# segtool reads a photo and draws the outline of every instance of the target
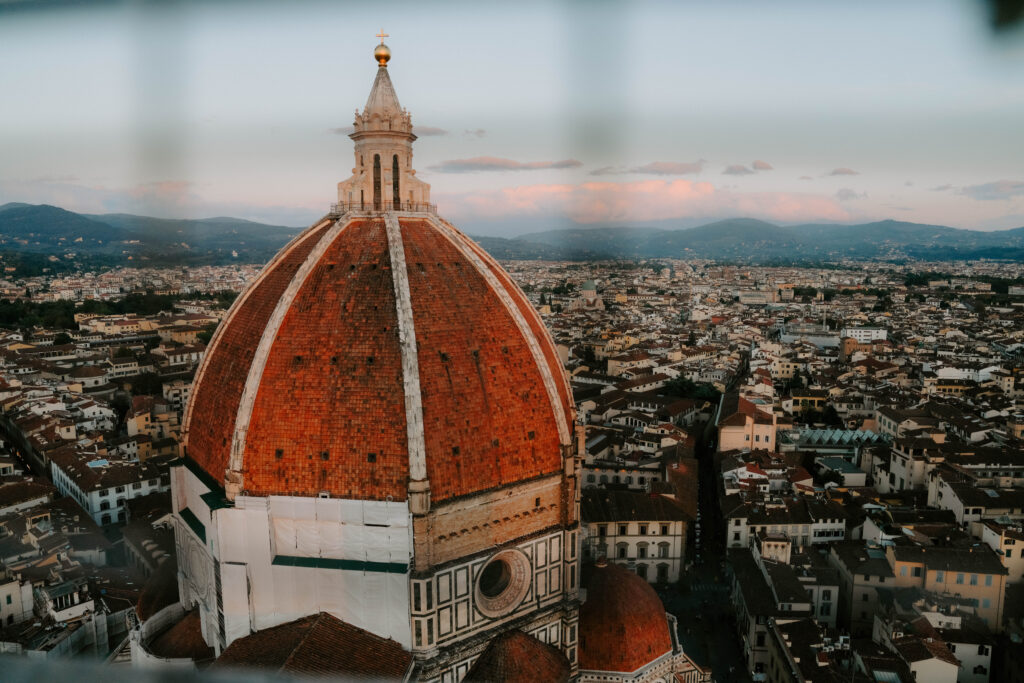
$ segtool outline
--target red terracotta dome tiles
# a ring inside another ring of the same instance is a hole
[[[587,601],[580,607],[580,624],[579,669],[590,671],[633,672],[659,658],[672,650],[672,642],[665,610],[659,597],[647,581],[632,572],[613,564],[595,566],[587,583]]]
[[[228,466],[236,413],[260,337],[280,297],[316,244],[333,224],[327,222],[295,240],[289,251],[285,251],[267,266],[267,270],[232,310],[208,352],[193,393],[186,429],[188,434],[188,456],[214,477],[221,481]]]
[[[401,357],[397,337],[397,316],[388,247],[383,220],[352,221],[328,248],[294,298],[270,350],[253,407],[243,459],[244,490],[254,495],[317,495],[321,490],[345,499],[406,499],[408,460]]]
[[[460,233],[461,238],[487,265],[491,271],[504,285],[538,341],[553,378],[555,386],[561,401],[570,436],[572,439],[575,410],[563,367],[547,330],[536,311],[506,271],[498,264],[474,241]]]
[[[211,350],[195,396],[188,451],[217,480],[227,468],[238,409],[253,363],[265,329],[272,319],[281,321],[267,350],[249,414],[237,418],[248,429],[240,460],[243,490],[250,495],[316,495],[322,492],[349,499],[406,499],[409,474],[408,441],[398,317],[384,220],[355,219],[313,253],[314,246],[332,227],[326,224],[278,258],[240,303]],[[497,264],[457,230],[426,220],[400,219],[416,344],[427,470],[433,501],[441,501],[561,471],[560,428],[572,428],[572,404],[566,401],[564,374],[551,341],[528,301]],[[311,259],[298,277],[305,277],[281,318],[272,315],[305,260]],[[567,424],[559,426],[546,379],[552,381]]]
[[[499,297],[473,265],[427,221],[404,219],[400,221],[405,250],[419,358],[427,464],[432,500],[439,501],[559,471],[562,464],[557,430],[542,378],[526,340]]]
[[[513,629],[500,634],[491,641],[463,679],[461,683],[565,683],[570,680],[571,666],[563,653],[558,649],[518,630]]]

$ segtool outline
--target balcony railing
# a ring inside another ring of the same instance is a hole
[[[343,202],[331,204],[330,215],[339,216],[352,212],[380,213],[393,211],[426,213],[437,214],[436,205],[429,203],[406,201],[402,202]]]

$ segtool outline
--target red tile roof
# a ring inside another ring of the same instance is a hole
[[[218,480],[223,480],[227,466],[236,413],[260,336],[281,296],[294,275],[326,229],[326,225],[307,231],[279,253],[250,288],[237,299],[227,319],[220,327],[212,340],[204,362],[197,373],[186,418],[186,428],[188,432],[188,455]]]
[[[331,615],[322,612],[254,633],[234,641],[224,650],[214,664],[214,668],[259,668],[281,673],[363,679],[403,680],[411,664],[411,654],[407,652],[395,641],[383,638],[339,620]]]
[[[405,499],[407,486],[406,425],[395,296],[383,220],[352,222],[326,251],[297,294],[282,323],[268,356],[251,416],[243,462],[244,490],[261,495],[314,495],[321,490],[347,499]]]
[[[148,644],[148,651],[155,656],[173,659],[190,659],[197,662],[212,660],[214,656],[214,650],[207,645],[202,637],[199,610],[194,609],[185,615],[183,619]]]
[[[402,221],[402,225],[419,356],[424,428],[432,499],[440,500],[559,471],[562,465],[558,433],[542,377],[525,338],[501,300],[470,262],[426,221]]]
[[[647,581],[632,572],[613,564],[594,566],[587,584],[587,598],[580,610],[579,626],[580,630],[579,665],[581,670],[594,671],[633,672],[672,650],[672,643],[665,611],[660,599]]]
[[[261,337],[288,285],[317,245],[322,252],[287,309],[268,352],[256,393],[242,455],[243,490],[252,495],[316,495],[322,491],[347,499],[406,499],[409,474],[405,397],[396,300],[387,232],[383,219],[352,218],[331,244],[318,244],[330,230],[319,226],[284,250],[230,312],[209,349],[198,375],[186,421],[187,455],[219,481],[229,466],[236,416]],[[573,437],[573,402],[553,342],[526,298],[501,268],[458,230],[433,220],[401,218],[400,223],[417,346],[426,453],[426,470],[435,502],[561,471],[560,443]]]
[[[535,638],[517,630],[509,630],[493,639],[463,679],[461,683],[566,683],[570,677],[571,667],[563,653],[553,646],[542,643]]]

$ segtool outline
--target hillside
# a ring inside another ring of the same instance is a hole
[[[813,224],[782,226],[754,219],[736,218],[680,229],[614,227],[580,228],[529,233],[513,239],[494,237],[475,237],[492,256],[501,259],[581,260],[620,258],[707,258],[752,262],[784,262],[862,258],[950,260],[984,258],[1024,261],[1024,228],[987,232],[887,220],[857,225]],[[166,219],[126,214],[82,215],[53,206],[11,203],[0,206],[0,253],[8,265],[17,262],[19,271],[51,262],[54,270],[78,266],[117,265],[129,262],[154,265],[200,265],[266,261],[303,228],[263,224],[230,217],[202,219]]]
[[[235,218],[185,219],[163,219],[125,214],[88,215],[75,213],[53,206],[10,203],[0,206],[0,251],[22,254],[41,254],[86,262],[114,263],[126,260],[163,264],[208,264],[238,262],[261,262],[267,260],[285,243],[300,232],[301,228],[267,225]]]
[[[1024,228],[986,232],[894,221],[885,221],[856,225],[816,224],[781,226],[753,219],[731,219],[679,230],[634,229],[626,228],[583,230],[575,229],[526,234],[517,239],[530,243],[543,243],[571,251],[585,248],[624,257],[698,257],[747,261],[808,260],[847,258],[911,258],[945,260],[984,258],[1024,260]]]

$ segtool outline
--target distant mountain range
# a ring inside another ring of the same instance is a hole
[[[752,219],[730,219],[681,230],[666,230],[647,228],[605,228],[564,230],[527,234],[515,240],[530,244],[544,244],[562,249],[586,252],[593,256],[607,256],[651,258],[664,257],[695,257],[757,262],[807,260],[831,260],[843,258],[905,258],[947,260],[961,260],[983,258],[1024,260],[1024,227],[1001,231],[985,232],[888,220],[858,225],[814,224],[783,226]]]
[[[115,262],[128,259],[156,264],[247,263],[267,261],[285,243],[300,232],[302,228],[268,225],[235,218],[183,219],[163,219],[125,214],[88,215],[75,213],[54,206],[9,203],[0,206],[0,251],[52,255],[61,260],[79,259]]]
[[[584,228],[530,233],[516,238],[474,237],[494,258],[570,260],[629,258],[702,258],[754,262],[785,262],[831,260],[842,258],[908,258],[938,260],[958,260],[984,258],[1024,261],[1024,227],[1003,231],[983,232],[895,221],[885,221],[856,225],[814,224],[783,226],[752,219],[732,219],[684,229],[628,228]],[[84,262],[114,264],[130,261],[143,265],[187,265],[264,262],[303,228],[269,225],[233,218],[163,219],[125,214],[86,215],[51,206],[11,203],[0,206],[0,252],[16,259],[43,256],[53,263]]]

